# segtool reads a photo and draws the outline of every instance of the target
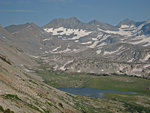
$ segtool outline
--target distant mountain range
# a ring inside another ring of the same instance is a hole
[[[37,65],[35,61],[39,61],[42,65],[44,64],[48,66],[47,70],[58,70],[70,72],[81,72],[103,74],[111,74],[111,73],[132,75],[139,76],[150,77],[150,20],[141,22],[136,22],[132,20],[128,19],[123,20],[117,25],[112,25],[98,21],[99,20],[93,20],[87,23],[82,22],[75,17],[73,17],[66,19],[60,18],[52,20],[51,22],[41,27],[38,26],[33,23],[28,23],[20,25],[14,25],[8,26],[4,28],[1,25],[0,30],[0,53],[10,58],[18,66],[29,72],[28,68],[33,69]],[[9,51],[15,49],[12,51],[20,51],[15,53],[19,55],[16,55]],[[34,62],[31,65],[30,62]]]

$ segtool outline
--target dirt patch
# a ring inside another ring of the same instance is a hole
[[[0,74],[0,79],[6,82],[10,82],[7,78]]]
[[[64,109],[65,113],[75,113],[75,112],[69,109],[65,109],[67,108]]]

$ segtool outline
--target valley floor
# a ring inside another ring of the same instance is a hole
[[[140,112],[149,113],[150,111],[150,80],[141,78],[125,76],[121,75],[94,75],[83,73],[73,73],[55,72],[43,70],[44,71],[37,71],[36,73],[44,79],[44,82],[56,88],[93,88],[109,90],[122,91],[132,92],[136,92],[136,94],[132,95],[133,94],[111,93],[105,93],[105,95],[104,99],[94,98],[82,96],[77,96],[77,98],[81,100],[83,102],[82,106],[79,105],[78,107],[82,107],[86,112],[87,113],[91,113],[98,112],[96,113],[103,112],[118,112],[123,113],[127,112],[131,113],[137,112],[142,113]]]

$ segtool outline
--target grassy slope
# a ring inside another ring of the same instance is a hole
[[[57,88],[64,87],[81,87],[103,89],[113,90],[122,91],[127,91],[136,92],[139,94],[148,95],[150,94],[150,90],[148,90],[148,87],[150,87],[150,80],[140,78],[124,76],[94,76],[83,73],[65,73],[57,72],[57,73],[46,71],[45,71],[36,72],[44,79],[47,84],[52,85],[52,86]]]
[[[150,80],[135,77],[121,76],[93,76],[89,74],[81,73],[66,73],[58,72],[56,73],[48,71],[38,71],[37,73],[44,79],[46,83],[53,86],[57,88],[64,87],[80,87],[93,88],[104,89],[122,91],[127,91],[136,92],[138,93],[134,95],[128,94],[114,94],[116,93],[111,94],[109,93],[105,94],[105,102],[108,101],[116,101],[122,103],[125,108],[125,111],[135,112],[136,111],[140,112],[144,111],[146,112],[150,112],[150,90],[147,88],[150,87]]]

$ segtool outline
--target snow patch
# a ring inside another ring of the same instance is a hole
[[[79,73],[82,71],[80,70],[76,71]]]
[[[117,50],[113,51],[108,52],[110,51],[105,51],[104,54],[105,55],[113,54],[119,52],[123,47],[124,46],[120,46]]]
[[[71,49],[69,48],[65,48],[67,49],[59,52],[60,53],[65,53],[71,51]]]
[[[62,47],[60,46],[58,47],[56,47],[56,48],[52,50],[54,52],[58,50],[58,49]]]
[[[99,54],[101,53],[101,50],[97,50],[96,53]]]
[[[73,52],[78,52],[80,50],[76,49],[73,49]]]
[[[95,40],[99,40],[96,38],[92,38],[92,40],[97,41]]]
[[[49,38],[47,39],[42,40],[44,41],[52,40]]]
[[[79,40],[75,40],[74,42],[79,42]]]
[[[150,56],[150,54],[144,57],[146,58],[142,59],[145,61],[149,60]]]
[[[82,29],[70,29],[62,27],[60,27],[55,29],[53,28],[47,28],[43,29],[47,32],[50,32],[54,35],[68,35],[68,36],[72,34],[77,35],[70,39],[71,40],[75,40],[88,35],[92,32],[91,31],[87,31]]]
[[[58,38],[62,38],[62,36],[58,36]]]
[[[121,29],[130,30],[134,30],[135,28],[135,26],[133,25],[128,26],[130,25],[121,25],[120,29],[121,27]]]
[[[33,72],[33,71],[26,69],[24,69],[24,71],[29,72]]]
[[[46,51],[45,51],[46,54],[50,52]]]
[[[126,36],[132,36],[136,31],[134,26],[122,25],[119,29],[118,31],[103,30],[99,28],[98,29],[98,30],[106,33],[115,34]]]
[[[135,59],[133,58],[132,58],[128,61],[126,62],[131,62]]]
[[[55,70],[57,70],[58,66],[59,65],[56,65],[52,68]]]
[[[142,36],[138,36],[134,39],[130,41],[132,42],[129,43],[136,45],[139,44],[143,44],[144,47],[149,46],[150,46],[150,37],[144,36],[146,35],[140,35]]]
[[[150,67],[150,64],[148,64],[143,67],[145,68]]]
[[[88,46],[91,48],[95,48],[99,42],[100,41],[95,41],[92,45]]]
[[[125,68],[123,66],[119,66],[119,70],[121,71]]]
[[[57,51],[49,51],[52,53],[68,53],[73,51],[71,49],[67,47],[65,50]],[[59,48],[55,48],[55,50],[57,49]]]
[[[121,28],[129,28],[131,26],[125,25],[121,25]]]
[[[105,42],[102,42],[102,43],[97,46],[100,47],[107,45]]]
[[[30,57],[35,58],[39,58],[41,56],[37,56],[29,55]]]
[[[60,70],[65,71],[67,69],[64,67],[67,67],[65,66],[73,62],[75,60],[72,60],[67,62],[61,67],[60,66]]]
[[[131,32],[129,31],[125,31],[121,29],[118,30],[120,31],[111,31],[107,30],[105,31],[106,33],[117,34],[125,36],[131,36]]]
[[[103,41],[107,39],[110,35],[106,35],[102,36],[100,40]]]

